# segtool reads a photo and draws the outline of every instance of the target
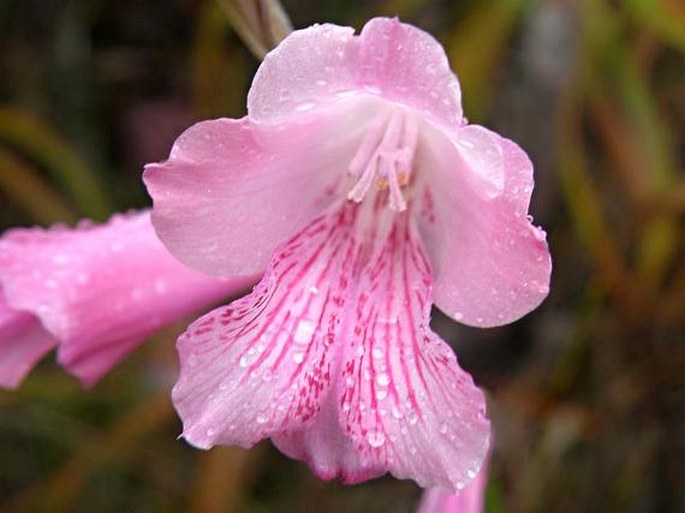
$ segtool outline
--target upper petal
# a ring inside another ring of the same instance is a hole
[[[355,141],[361,136],[359,120],[367,116],[364,105],[357,102],[353,109],[345,105],[336,110],[271,128],[259,127],[246,118],[241,120],[221,119],[197,123],[176,140],[168,162],[147,165],[143,178],[154,201],[153,222],[158,234],[170,251],[186,264],[205,272],[229,276],[262,273],[276,245],[287,238],[326,208],[338,196],[337,191],[345,177],[345,170],[354,153]]]
[[[463,323],[482,327],[501,325],[514,321],[538,306],[549,292],[551,261],[544,231],[533,225],[527,213],[533,185],[533,167],[525,152],[514,143],[480,127],[467,133],[465,139],[460,141],[460,130],[450,135],[435,127],[428,126],[420,150],[420,166],[424,171],[417,195],[421,208],[420,226],[435,274],[435,303],[445,314]]]
[[[11,388],[16,388],[39,360],[48,352],[57,345],[57,342],[43,327],[34,315],[16,310],[8,305],[0,286],[0,387]]]
[[[13,309],[31,314],[40,320],[43,326],[60,344],[58,352],[59,361],[88,386],[96,381],[124,356],[156,330],[176,320],[180,316],[240,290],[249,283],[251,279],[241,278],[223,280],[203,275],[186,267],[172,257],[157,238],[149,221],[149,211],[134,215],[116,216],[104,226],[84,225],[75,229],[57,227],[47,230],[37,228],[9,230],[0,241],[0,281],[9,304]]]
[[[280,123],[308,110],[324,108],[328,104],[355,94],[373,94],[414,107],[437,122],[452,126],[462,122],[461,97],[458,80],[451,70],[443,48],[431,35],[411,25],[388,18],[374,18],[367,23],[357,37],[352,28],[329,24],[317,25],[292,33],[275,49],[266,56],[255,77],[248,96],[248,110],[250,118],[260,123]]]

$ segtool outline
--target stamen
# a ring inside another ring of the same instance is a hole
[[[348,199],[358,202],[362,200],[373,182],[378,190],[389,189],[389,208],[399,211],[406,210],[406,202],[402,194],[401,187],[408,185],[418,138],[418,124],[414,116],[407,112],[397,109],[389,113],[383,113],[372,121],[348,169],[351,175],[360,178],[348,194]]]

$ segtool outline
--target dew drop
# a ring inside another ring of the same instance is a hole
[[[316,102],[312,101],[306,101],[297,105],[295,109],[300,112],[308,111],[312,109],[316,106]]]
[[[388,393],[386,389],[381,389],[376,392],[376,398],[380,401],[384,400],[387,397]]]
[[[391,411],[394,418],[399,419],[403,418],[404,415],[401,409],[396,405],[394,405]]]
[[[302,363],[304,360],[304,353],[300,352],[297,352],[293,354],[292,358],[295,363]]]
[[[472,479],[475,478],[476,474],[475,470],[469,469],[467,472],[468,477]]]
[[[375,359],[382,359],[384,354],[382,349],[378,348],[374,348],[372,351],[372,357]]]
[[[261,413],[263,414],[259,414],[256,418],[256,422],[259,424],[264,424],[269,421],[269,416],[265,413]]]
[[[390,379],[388,375],[384,373],[382,373],[377,376],[376,381],[380,386],[386,386],[390,383]]]
[[[239,366],[242,368],[246,368],[248,365],[248,358],[244,355],[240,358],[239,362]]]
[[[351,407],[350,402],[346,401],[342,403],[342,410],[345,412],[349,411]]]
[[[314,333],[316,329],[315,323],[307,319],[301,319],[298,324],[293,337],[295,343],[300,344],[308,344],[311,340]]]
[[[71,259],[69,255],[64,253],[59,253],[55,255],[54,255],[53,259],[52,259],[55,264],[59,265],[63,265],[69,262],[70,262]]]
[[[345,382],[347,387],[353,387],[355,383],[354,377],[348,376]]]
[[[461,320],[464,318],[464,314],[461,312],[458,311],[454,313],[454,316],[455,320]]]
[[[376,448],[381,447],[385,442],[385,435],[380,432],[372,432],[367,435],[367,439],[370,446]]]
[[[164,280],[160,278],[160,279],[155,280],[154,284],[154,288],[155,292],[159,295],[163,295],[167,293],[168,291],[168,283]]]

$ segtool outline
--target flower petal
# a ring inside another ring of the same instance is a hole
[[[451,139],[438,129],[429,127],[421,143],[421,168],[426,170],[417,195],[421,203],[420,229],[430,255],[435,277],[435,303],[446,314],[463,323],[483,327],[501,325],[514,321],[538,306],[549,292],[551,262],[544,231],[534,226],[527,214],[533,184],[532,165],[525,152],[514,143],[480,127],[473,128],[462,141],[458,141],[459,130]],[[501,170],[486,171],[490,160],[494,169],[501,165]],[[474,146],[465,152],[464,139]],[[474,156],[481,150],[485,156],[481,158]]]
[[[49,333],[59,341],[58,360],[87,386],[95,382],[124,356],[156,330],[176,320],[180,316],[240,290],[250,283],[250,279],[221,280],[200,274],[182,265],[171,256],[157,238],[149,220],[149,211],[134,215],[116,216],[104,226],[85,225],[73,230],[59,227],[48,229],[15,229],[6,233],[0,241],[0,281],[10,306],[14,309],[35,315]]]
[[[419,109],[438,123],[454,126],[462,122],[461,97],[459,83],[451,70],[442,46],[429,34],[413,26],[388,18],[374,18],[367,23],[359,36],[353,36],[353,29],[330,24],[318,25],[293,32],[274,50],[266,56],[256,75],[248,96],[248,110],[250,118],[259,123],[277,124],[308,111],[356,94],[373,94]]]
[[[246,118],[240,120],[222,119],[198,123],[189,129],[176,141],[169,160],[163,163],[148,165],[143,177],[154,202],[153,221],[158,234],[170,251],[187,265],[208,273],[229,276],[261,273],[277,244],[290,236],[329,205],[346,176],[345,167],[352,158],[355,148],[354,141],[361,136],[361,131],[355,129],[357,117],[366,110],[362,106],[351,113],[349,108],[270,129],[259,128]]]
[[[485,510],[484,502],[485,498],[486,478],[486,472],[481,470],[471,483],[467,487],[460,491],[455,493],[451,493],[442,488],[436,487],[424,491],[417,513],[483,513]]]
[[[269,435],[285,453],[308,462],[319,476],[355,483],[390,471],[397,477],[412,478],[424,486],[441,485],[455,489],[463,486],[477,470],[488,446],[489,422],[484,418],[484,396],[458,366],[452,350],[429,329],[431,274],[408,211],[399,215],[386,208],[387,190],[358,204],[347,202],[321,216],[277,250],[262,282],[251,295],[201,318],[179,340],[181,376],[172,396],[184,424],[184,436],[191,444],[205,449],[217,443],[250,446]]]
[[[35,365],[44,355],[57,345],[57,341],[44,329],[37,318],[31,314],[15,310],[8,305],[1,289],[0,290],[0,387],[9,388],[16,388]]]
[[[329,418],[300,433],[279,435],[277,443],[286,453],[310,462],[320,476],[340,475],[345,482],[355,482],[389,471],[396,477],[414,479],[422,486],[441,486],[455,490],[463,488],[478,471],[488,445],[489,424],[484,415],[485,405],[482,392],[475,387],[470,376],[459,368],[453,350],[429,329],[431,276],[430,269],[408,213],[395,216],[389,231],[379,225],[375,243],[361,269],[353,298],[348,301],[346,322],[340,337],[344,350],[340,377],[336,383],[339,426],[350,443],[325,444],[324,436],[339,438]]]
[[[322,216],[277,249],[263,279],[250,295],[204,316],[190,326],[178,341],[182,372],[171,396],[184,424],[183,436],[194,446],[208,448],[215,444],[234,444],[247,447],[275,433],[300,427],[310,422],[319,412],[337,372],[339,346],[334,344],[339,330],[352,259],[348,223],[355,209],[345,208],[333,215]]]

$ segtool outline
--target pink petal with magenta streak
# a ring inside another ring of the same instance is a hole
[[[429,267],[408,211],[398,215],[386,208],[387,192],[359,205],[347,202],[327,212],[277,249],[264,278],[251,295],[200,319],[178,340],[182,373],[172,396],[184,424],[184,438],[197,447],[208,448],[215,444],[235,444],[247,447],[268,436],[288,455],[307,461],[316,473],[324,478],[340,477],[344,482],[357,482],[389,471],[398,478],[412,478],[424,486],[463,487],[478,469],[487,448],[489,432],[483,395],[457,364],[452,350],[429,329],[431,277]]]

